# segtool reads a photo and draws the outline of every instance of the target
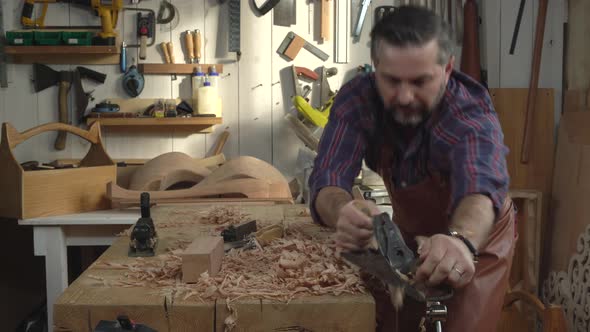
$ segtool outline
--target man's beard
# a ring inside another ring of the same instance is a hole
[[[431,108],[418,104],[403,105],[397,104],[393,105],[392,109],[393,117],[394,121],[403,126],[415,127],[419,125],[426,120],[433,111],[438,107],[446,89],[446,84],[443,83],[439,91]],[[406,112],[400,110],[405,108]]]

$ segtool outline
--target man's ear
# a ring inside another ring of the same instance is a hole
[[[444,69],[445,71],[445,79],[447,82],[454,68],[455,58],[455,56],[454,55],[451,55]]]

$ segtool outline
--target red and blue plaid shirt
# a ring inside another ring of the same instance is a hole
[[[506,196],[509,184],[506,162],[507,149],[503,143],[503,134],[489,95],[485,88],[464,74],[454,70],[447,85],[445,93],[438,107],[427,120],[414,129],[403,128],[385,113],[383,102],[376,89],[374,73],[357,77],[343,86],[336,96],[329,119],[321,138],[313,170],[309,180],[312,215],[316,221],[321,222],[315,208],[315,200],[320,189],[327,186],[337,186],[350,192],[354,180],[359,173],[364,158],[374,171],[380,160],[380,152],[385,148],[393,149],[392,179],[388,179],[392,188],[406,187],[421,182],[433,171],[443,176],[451,186],[451,201],[448,211],[450,215],[462,198],[470,194],[482,194],[491,198],[496,212],[500,210]]]

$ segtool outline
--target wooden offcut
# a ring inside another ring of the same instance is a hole
[[[220,271],[224,254],[223,238],[218,236],[203,236],[195,239],[186,249],[182,255],[182,266],[183,282],[188,283],[197,282],[201,274],[206,272],[211,276],[215,276]]]
[[[110,209],[110,202],[105,195],[107,183],[116,181],[116,166],[106,152],[102,144],[99,125],[91,126],[88,131],[61,123],[50,123],[32,128],[21,133],[8,123],[3,123],[2,128],[2,140],[0,144],[0,164],[2,168],[0,175],[0,216],[8,218],[16,218],[21,219],[78,213],[81,212]],[[59,130],[66,131],[82,138],[91,143],[89,151],[80,163],[79,168],[30,171],[25,171],[20,165],[12,153],[14,147],[32,137],[45,132]]]

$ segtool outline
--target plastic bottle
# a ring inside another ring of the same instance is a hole
[[[214,88],[218,88],[219,86],[219,74],[217,71],[215,66],[214,65],[210,67],[209,76],[209,81],[211,82],[211,86]]]
[[[193,111],[197,112],[196,111],[198,106],[198,89],[202,86],[205,80],[205,76],[204,72],[201,71],[201,66],[197,66],[194,71],[193,74],[191,84],[192,82],[192,103]]]
[[[209,81],[205,81],[203,86],[198,89],[198,101],[197,114],[216,114],[218,108],[217,103],[218,105],[218,100],[217,89],[212,87]]]

